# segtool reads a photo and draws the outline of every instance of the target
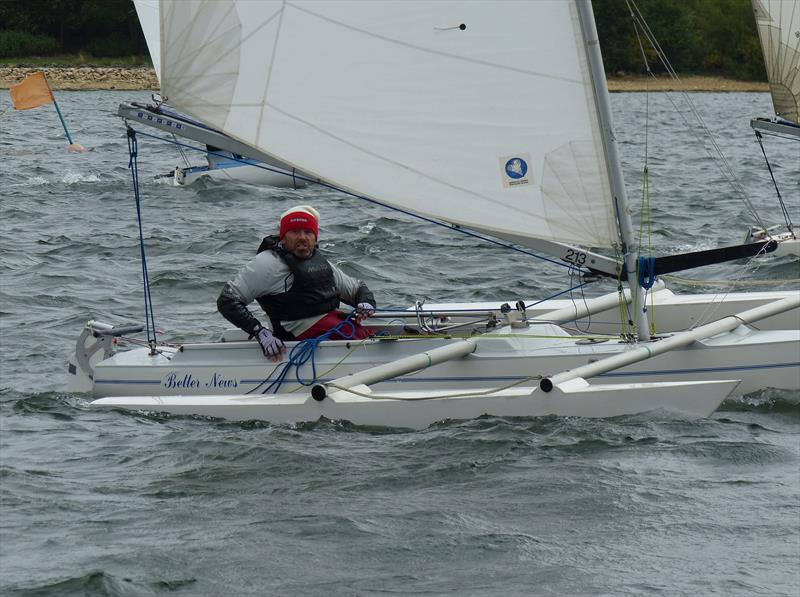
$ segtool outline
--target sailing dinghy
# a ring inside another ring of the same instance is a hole
[[[630,284],[630,291],[589,301],[580,314],[574,305],[535,314],[522,303],[501,306],[479,323],[459,320],[459,312],[408,310],[408,322],[395,327],[375,324],[391,334],[362,341],[322,341],[311,346],[314,358],[303,361],[291,352],[281,363],[267,362],[256,342],[240,339],[174,346],[156,342],[154,327],[147,317],[148,346],[117,352],[112,341],[134,330],[89,321],[70,361],[71,388],[95,394],[94,407],[134,409],[291,423],[327,417],[361,424],[420,428],[443,419],[464,419],[481,415],[512,416],[565,415],[603,417],[662,410],[707,417],[730,393],[745,393],[766,387],[800,389],[800,332],[796,324],[800,292],[766,293],[713,303],[712,297],[695,301],[696,310],[667,299],[659,308],[659,320],[667,313],[675,332],[650,336],[644,295],[657,275],[687,267],[691,261],[712,262],[774,250],[774,242],[639,262],[614,137],[605,78],[589,1],[481,2],[373,3],[282,1],[164,2],[160,4],[163,91],[178,110],[236,140],[354,195],[460,229],[543,251],[583,271],[611,275]],[[635,336],[576,335],[561,324],[609,309],[630,302],[628,319],[635,320]],[[712,303],[720,310],[743,307],[702,326],[695,317]],[[624,257],[619,261],[582,247],[599,248]],[[442,324],[432,330],[429,317]]]
[[[775,135],[798,142],[795,160],[800,158],[800,0],[751,0],[770,87],[770,92],[775,114],[768,118],[757,118],[750,121],[763,152],[762,134]],[[800,256],[800,241],[797,230],[793,224],[788,210],[775,183],[784,223],[768,227],[763,225],[752,227],[748,230],[746,242],[762,242],[768,239],[775,239],[779,244],[774,255],[789,255]],[[771,176],[773,170],[767,161]]]

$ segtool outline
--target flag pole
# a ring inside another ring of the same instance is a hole
[[[62,114],[58,104],[53,96],[53,102],[58,116],[60,120],[65,132],[70,145],[72,145],[73,141],[64,118]]]
[[[69,142],[68,151],[71,152],[85,152],[86,150],[83,146],[78,143],[74,143],[71,136],[64,118],[57,101],[47,80],[46,77],[44,79],[47,85],[58,116]]]

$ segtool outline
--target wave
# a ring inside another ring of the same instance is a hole
[[[800,392],[788,390],[781,390],[768,388],[742,397],[730,398],[723,403],[718,411],[762,413],[766,414],[785,414],[800,418]]]
[[[166,580],[136,581],[130,578],[117,576],[103,571],[93,571],[82,575],[33,586],[23,586],[30,583],[19,583],[13,587],[8,587],[5,595],[12,597],[42,597],[54,595],[61,597],[128,597],[132,595],[153,594],[185,590],[197,581],[193,578]]]

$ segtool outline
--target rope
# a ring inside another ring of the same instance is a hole
[[[580,300],[587,309],[586,323],[585,328],[582,329],[578,324],[578,318],[574,319],[575,329],[585,334],[591,326],[592,322],[592,316],[591,311],[588,307],[587,298],[583,289],[589,282],[584,282],[574,287],[574,280],[575,270],[570,270],[570,283],[571,287],[564,292],[569,292],[569,298],[577,314],[578,310],[577,303]],[[573,292],[575,290],[580,290],[579,298],[577,301]],[[565,293],[563,292],[554,295],[557,296]],[[537,304],[543,301],[538,301]]]
[[[783,216],[789,231],[793,233],[793,225],[788,211],[786,207],[772,170],[770,162],[766,155],[762,140],[762,135],[758,130],[754,131],[763,155],[777,195]],[[769,235],[769,231],[765,229],[765,234]]]
[[[352,312],[347,318],[320,336],[303,340],[297,343],[289,353],[287,361],[282,367],[276,367],[271,374],[248,393],[252,393],[269,381],[272,382],[260,393],[278,393],[290,371],[294,368],[296,382],[301,386],[310,386],[317,382],[318,377],[316,371],[315,353],[320,343],[331,338],[334,334],[338,334],[342,339],[353,339],[356,329],[351,319]],[[312,380],[307,383],[300,378],[300,368],[311,360],[312,372]],[[340,365],[344,358],[340,362],[326,372],[327,373]],[[278,376],[272,381],[272,376],[278,370]]]
[[[337,333],[345,339],[352,338],[355,329],[349,318],[317,338],[300,341],[290,352],[286,364],[276,366],[264,380],[246,394],[253,394],[266,383],[271,382],[260,394],[278,393],[292,367],[295,367],[295,375],[298,386],[288,392],[292,393],[314,384],[342,365],[353,352],[370,340],[403,340],[420,341],[435,338],[451,339],[453,336],[390,335],[386,334],[363,339],[358,343],[336,363],[320,374],[316,373],[315,352],[321,341],[329,340]],[[529,334],[493,334],[485,339],[528,338],[565,340],[584,340],[601,341],[619,338],[611,335],[574,335],[567,337],[559,335]],[[473,393],[456,394],[446,397],[486,394],[503,390],[530,380],[541,379],[541,376],[533,376],[496,389]],[[310,360],[312,361],[312,380],[306,383],[299,378],[299,368]],[[347,324],[351,330],[345,335],[341,329]],[[343,388],[327,382],[332,387]],[[388,397],[371,395],[372,398]],[[278,371],[276,379],[271,378]]]
[[[655,270],[656,258],[654,257],[644,257],[640,256],[638,260],[638,281],[639,285],[648,290],[652,288],[656,280]]]
[[[637,308],[635,304],[637,300],[636,296],[632,296],[630,304],[624,299],[624,290],[622,282],[621,270],[617,280],[618,303],[620,327],[620,334],[624,339],[636,336],[635,324],[632,315],[632,309],[635,310]],[[621,258],[619,248],[615,246],[615,258]]]
[[[138,161],[138,144],[135,130],[128,126],[127,133],[129,156],[129,169],[131,170],[137,215],[140,245],[140,251],[142,267],[144,303],[147,339],[151,350],[151,355],[156,353],[156,329],[154,318],[146,256],[143,233],[141,210],[141,202],[139,188]]]

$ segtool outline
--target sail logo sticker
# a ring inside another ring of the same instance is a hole
[[[530,179],[528,163],[530,162],[530,155],[526,153],[510,156],[500,157],[500,162],[502,173],[503,186],[507,188],[517,186],[530,184]]]

